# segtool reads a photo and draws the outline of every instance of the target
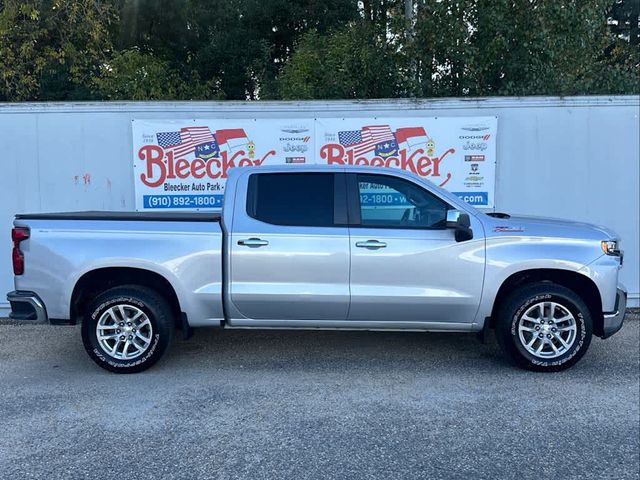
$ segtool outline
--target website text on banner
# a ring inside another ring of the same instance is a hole
[[[253,119],[133,120],[133,167],[137,210],[174,209],[207,210],[222,207],[225,182],[229,168],[262,165],[316,163],[339,165],[366,165],[403,169],[443,187],[476,206],[490,208],[494,206],[497,119],[493,117],[441,117],[437,118],[337,118],[305,119]],[[391,196],[394,205],[402,205],[404,201]]]

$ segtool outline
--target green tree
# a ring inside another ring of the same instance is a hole
[[[115,99],[211,99],[437,97],[446,96],[611,94],[640,92],[640,0],[173,0],[0,0],[0,101]]]
[[[101,70],[93,81],[93,90],[102,98],[109,100],[139,100],[206,99],[216,98],[218,88],[215,82],[201,83],[196,72],[187,83],[167,62],[148,54],[144,54],[136,50],[126,50],[117,52],[106,62],[101,66]]]
[[[477,54],[477,49],[473,42],[473,35],[476,30],[475,19],[477,8],[477,0],[466,0],[442,2],[431,0],[417,0],[414,4],[414,15],[415,23],[412,28],[413,35],[405,37],[404,44],[405,62],[414,74],[406,81],[406,90],[409,95],[422,97],[445,96],[456,96],[468,91],[473,80],[469,74],[469,64]]]
[[[640,45],[640,0],[615,0],[611,6],[609,13],[609,25],[614,34],[626,41],[632,46],[636,46]]]
[[[279,77],[280,91],[283,98],[371,98],[383,96],[417,96],[421,97],[511,95],[567,95],[632,93],[640,91],[639,80],[640,52],[624,33],[616,35],[607,19],[612,0],[446,0],[369,0],[362,3],[361,19],[342,29],[322,35],[309,35],[301,41]],[[363,65],[370,62],[372,70]]]
[[[116,5],[120,13],[121,21],[112,32],[118,49],[134,49],[161,59],[187,82],[195,71],[202,81],[216,84],[220,87],[214,94],[230,99],[265,98],[275,95],[274,80],[284,64],[288,60],[299,37],[311,29],[323,32],[358,16],[354,0],[190,0],[177,2],[169,0],[119,0]]]
[[[390,45],[378,37],[367,24],[359,22],[345,29],[325,35],[321,35],[315,31],[307,33],[298,44],[292,59],[288,62],[278,80],[279,94],[283,99],[344,98],[376,98],[397,96],[399,92],[398,77],[396,73],[397,57],[396,53]]]
[[[476,12],[476,30],[470,41],[475,53],[469,62],[468,76],[475,82],[468,90],[471,95],[565,95],[630,92],[637,88],[637,64],[635,69],[623,64],[612,64],[606,54],[607,48],[615,41],[607,25],[606,12],[610,2],[606,0],[565,0],[561,2],[548,2],[540,0],[479,0]]]
[[[0,100],[13,101],[38,100],[85,99],[92,96],[88,87],[93,77],[110,53],[111,43],[107,27],[115,20],[115,11],[109,5],[90,0],[6,0],[0,4]]]

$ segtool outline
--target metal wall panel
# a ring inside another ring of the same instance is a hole
[[[134,210],[132,163],[131,120],[135,118],[161,119],[222,118],[358,117],[481,116],[495,115],[499,117],[496,183],[496,210],[579,220],[610,226],[622,236],[626,255],[621,277],[629,289],[631,306],[638,306],[640,297],[640,191],[639,96],[596,97],[542,97],[465,99],[304,102],[146,102],[0,104],[0,316],[8,313],[4,293],[12,289],[9,231],[14,213],[75,210]]]

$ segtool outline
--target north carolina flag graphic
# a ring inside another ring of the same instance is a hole
[[[232,150],[246,147],[248,143],[248,138],[243,128],[236,128],[234,129],[228,129],[216,130],[215,136],[218,146],[222,149]]]
[[[422,127],[407,127],[405,128],[398,128],[395,133],[398,144],[406,143],[406,147],[413,148],[419,145],[425,144],[428,142],[429,138],[424,128]],[[402,145],[401,148],[405,148]]]

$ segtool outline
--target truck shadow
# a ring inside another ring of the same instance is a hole
[[[492,335],[487,344],[482,344],[474,334],[445,333],[341,331],[207,330],[203,329],[194,331],[194,336],[188,340],[178,339],[172,347],[165,364],[181,364],[178,368],[189,368],[188,364],[213,362],[220,368],[232,368],[237,367],[270,370],[283,368],[288,369],[324,370],[329,369],[366,369],[385,368],[411,369],[420,368],[430,369],[451,363],[460,367],[494,367],[498,365],[507,366]]]

